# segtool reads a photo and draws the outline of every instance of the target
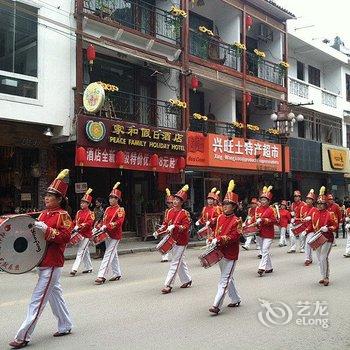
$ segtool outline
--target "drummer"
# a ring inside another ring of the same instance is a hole
[[[211,246],[217,246],[224,256],[220,261],[219,264],[221,275],[216,296],[213,305],[209,310],[210,313],[218,314],[223,303],[227,290],[231,301],[228,305],[228,307],[237,307],[241,304],[241,299],[236,289],[233,278],[233,274],[239,254],[239,239],[242,232],[242,220],[234,215],[234,210],[238,202],[238,195],[233,192],[235,184],[232,179],[229,184],[227,192],[223,202],[223,213],[218,217],[216,227],[214,233],[214,237],[208,240]]]
[[[172,196],[170,191],[169,188],[166,188],[166,204],[167,208],[165,211],[164,215],[164,219],[163,221],[167,219],[170,210],[173,206],[173,203],[174,197]],[[159,235],[165,228],[162,224],[161,226],[157,231],[153,233],[153,236],[157,239]],[[162,254],[161,261],[162,262],[168,262],[169,260],[169,251],[168,253]]]
[[[106,241],[106,250],[103,257],[98,274],[98,278],[94,281],[96,285],[101,285],[105,283],[107,274],[111,266],[112,272],[112,276],[108,281],[115,281],[120,280],[122,274],[121,273],[117,249],[119,243],[122,238],[122,227],[125,217],[125,213],[124,208],[119,205],[122,196],[122,192],[118,188],[121,182],[117,182],[114,186],[109,196],[109,200],[110,206],[105,211],[101,225],[99,228],[100,231],[107,232],[109,236]]]
[[[217,190],[214,186],[207,196],[207,205],[203,207],[200,218],[199,218],[195,224],[196,226],[203,225],[211,229],[215,229],[216,221],[220,213],[220,210],[216,204],[215,206],[215,201],[217,200],[218,196],[216,193]]]
[[[89,188],[81,199],[80,206],[81,209],[77,212],[74,222],[75,228],[74,226],[73,233],[77,232],[84,238],[79,242],[77,254],[75,261],[72,267],[70,274],[73,278],[75,276],[82,261],[83,261],[85,269],[82,272],[83,274],[92,273],[92,265],[90,255],[89,247],[90,239],[92,235],[92,230],[94,223],[94,213],[88,208],[91,204],[92,200],[92,196],[90,195],[93,189]]]
[[[291,215],[289,210],[287,210],[287,202],[286,200],[282,200],[280,204],[279,215],[278,225],[280,229],[280,234],[279,247],[282,247],[287,246],[287,242],[286,237],[287,228],[291,221]]]
[[[255,215],[256,209],[258,205],[258,201],[257,198],[252,198],[250,204],[248,211],[248,214],[245,221],[245,225],[250,226],[255,224]],[[250,246],[254,238],[254,235],[253,235],[246,237],[246,241],[245,243],[242,247],[243,249],[248,250],[250,249]]]
[[[274,236],[274,226],[277,222],[276,215],[273,208],[269,205],[272,198],[272,186],[267,187],[265,185],[260,196],[260,206],[256,210],[256,222],[258,226],[260,243],[262,256],[257,273],[261,277],[265,273],[272,273],[273,269],[271,259],[270,249]]]
[[[325,193],[325,188],[323,185],[320,190],[319,195],[317,199],[316,206],[317,210],[311,214],[311,225],[308,226],[306,230],[307,233],[315,232],[315,233],[319,232],[327,238],[327,242],[317,248],[316,252],[319,262],[321,276],[322,278],[318,283],[322,285],[327,286],[329,285],[329,259],[328,259],[332,246],[334,239],[334,233],[336,229],[337,225],[337,220],[333,213],[330,213],[327,209],[327,198],[324,193]]]
[[[168,215],[164,220],[163,224],[169,234],[175,239],[176,243],[172,249],[172,259],[169,271],[165,281],[165,287],[161,290],[162,294],[166,294],[171,293],[177,273],[182,284],[180,288],[186,288],[190,287],[192,283],[192,279],[189,273],[187,265],[185,261],[185,251],[189,241],[190,216],[187,211],[182,208],[183,204],[187,199],[189,186],[186,185],[174,195],[173,206],[169,211]]]
[[[40,215],[34,225],[37,230],[41,230],[44,234],[47,245],[47,251],[38,269],[39,278],[34,290],[28,309],[26,318],[17,333],[14,340],[9,343],[11,347],[17,349],[25,347],[29,342],[36,325],[48,301],[49,302],[53,313],[58,320],[58,331],[52,335],[58,337],[70,334],[72,328],[72,324],[67,306],[62,294],[62,290],[60,282],[60,278],[64,261],[64,253],[66,245],[70,239],[70,233],[72,229],[72,221],[66,210],[67,205],[66,194],[69,185],[63,180],[69,173],[69,169],[63,169],[58,175],[48,188],[44,200],[46,209]]]

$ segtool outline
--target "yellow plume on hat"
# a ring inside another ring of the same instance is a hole
[[[217,192],[216,190],[216,195],[218,195],[222,192],[218,190]]]
[[[62,180],[67,176],[69,175],[69,169],[65,169],[63,170],[57,175],[56,179],[61,180]]]
[[[273,188],[273,186],[270,186],[267,188],[267,192],[270,192]]]
[[[93,191],[91,188],[88,188],[88,189],[85,194],[88,195]]]
[[[215,193],[217,189],[215,188],[217,187],[215,187],[211,189],[211,193]]]
[[[189,190],[189,186],[187,184],[183,186],[182,191],[187,192]]]
[[[263,191],[261,192],[266,193],[268,189],[266,185],[265,187],[264,185],[263,190]]]
[[[228,192],[233,192],[234,188],[235,188],[235,184],[234,180],[230,180],[228,187],[227,193]]]
[[[166,194],[168,197],[171,196],[171,193],[169,188],[166,188],[165,192],[166,190]]]
[[[314,194],[314,189],[310,189],[309,193]]]
[[[325,186],[321,186],[320,191],[319,189],[319,193],[320,197],[322,195],[324,195],[326,189]]]
[[[113,187],[113,189],[116,189],[120,184],[120,182],[117,182]]]

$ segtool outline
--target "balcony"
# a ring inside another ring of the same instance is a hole
[[[205,34],[191,30],[189,34],[189,51],[191,55],[198,57],[202,59],[240,71],[240,61],[241,55],[237,54],[237,52],[232,45],[224,42],[217,36],[213,36],[211,37]]]
[[[139,0],[84,0],[84,5],[83,9],[84,13],[96,16],[102,19],[117,23],[121,25],[153,37],[170,43],[176,45],[180,45],[181,39],[181,28],[182,22],[181,18],[173,16],[170,12],[156,7],[145,1]],[[169,11],[171,6],[169,2]]]
[[[284,80],[286,72],[279,64],[273,63],[262,58],[260,58],[254,53],[246,52],[247,58],[247,74],[279,85],[284,86]]]
[[[106,97],[106,101],[100,115],[114,119],[121,119],[127,122],[133,122],[150,126],[182,130],[182,109],[172,106],[168,101],[164,101],[138,95],[123,92],[119,92],[114,94],[110,94]]]

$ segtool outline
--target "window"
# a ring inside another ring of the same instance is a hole
[[[350,148],[350,126],[348,123],[346,126],[346,135],[347,147]]]
[[[304,80],[304,64],[302,62],[298,61],[297,62],[297,79],[305,81]]]
[[[38,23],[37,18],[37,9],[18,2],[4,0],[0,8],[0,76],[0,93],[15,95],[33,98],[37,98],[37,27]],[[20,78],[16,75],[22,75]]]
[[[349,101],[350,103],[350,75],[346,74],[346,97],[347,101]]]
[[[320,87],[320,70],[312,66],[308,66],[308,82],[313,85]]]

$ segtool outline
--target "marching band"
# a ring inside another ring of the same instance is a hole
[[[309,266],[313,261],[312,251],[316,251],[321,275],[320,285],[328,286],[330,282],[329,255],[334,242],[334,238],[344,218],[346,232],[350,231],[350,208],[345,209],[343,218],[340,207],[334,203],[333,195],[325,195],[325,187],[321,187],[317,198],[312,188],[306,196],[304,202],[300,191],[294,191],[294,201],[289,209],[287,200],[282,200],[279,205],[271,205],[272,197],[272,186],[264,186],[258,198],[251,199],[247,217],[243,223],[237,211],[239,201],[238,195],[234,193],[235,183],[231,180],[221,205],[219,196],[220,192],[213,187],[207,196],[207,202],[195,224],[198,228],[198,237],[206,239],[206,251],[198,257],[203,267],[208,268],[218,263],[220,275],[216,296],[209,312],[216,315],[220,313],[226,293],[230,299],[229,307],[238,307],[242,301],[237,291],[233,275],[238,260],[240,244],[248,251],[254,238],[260,250],[260,260],[257,273],[261,277],[274,271],[270,251],[275,235],[275,227],[280,230],[279,247],[287,246],[287,235],[289,227],[290,247],[287,253],[295,253],[297,239],[300,243],[300,252],[305,252],[304,266]],[[38,266],[39,278],[29,305],[26,319],[9,345],[16,349],[24,347],[29,343],[31,335],[45,306],[49,301],[53,314],[58,318],[58,328],[55,337],[71,334],[72,324],[69,312],[62,294],[60,279],[64,262],[64,252],[67,245],[77,245],[77,254],[70,273],[72,277],[76,276],[80,265],[83,261],[84,267],[83,273],[92,273],[92,266],[89,250],[89,244],[106,243],[106,249],[95,281],[95,285],[101,285],[108,281],[118,281],[122,275],[118,257],[118,246],[122,236],[122,230],[126,212],[121,205],[122,193],[117,182],[109,194],[109,205],[102,218],[94,228],[94,213],[89,209],[92,199],[90,187],[81,199],[80,208],[73,222],[65,209],[68,184],[63,179],[70,173],[66,168],[56,178],[48,188],[45,197],[45,209],[34,224],[34,230],[42,233],[47,243],[47,249],[44,257]],[[185,185],[176,194],[171,195],[170,190],[166,188],[166,206],[163,223],[153,235],[156,238],[163,236],[156,249],[162,254],[162,261],[171,261],[161,294],[171,293],[178,275],[182,290],[192,286],[192,279],[185,258],[186,249],[189,242],[191,221],[189,212],[183,208],[188,198],[189,186]],[[350,234],[348,234],[345,257],[350,257]]]

